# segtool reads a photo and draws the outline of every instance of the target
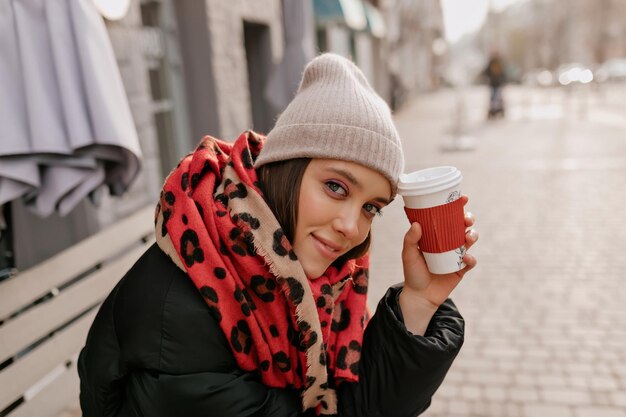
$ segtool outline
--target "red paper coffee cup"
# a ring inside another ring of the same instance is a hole
[[[466,266],[462,260],[465,253],[465,232],[464,209],[460,198],[462,177],[461,173],[457,168],[448,166],[430,168],[401,175],[398,187],[398,192],[403,198],[407,216],[411,222],[420,222],[423,234],[419,244],[429,269],[434,274],[444,274],[458,271]]]

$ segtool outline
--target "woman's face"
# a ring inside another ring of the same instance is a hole
[[[322,159],[313,159],[306,168],[302,179],[298,205],[297,222],[293,244],[293,248],[308,278],[318,278],[339,257],[360,244],[367,238],[374,217],[390,202],[391,190],[390,182],[381,174],[360,164],[340,160]]]

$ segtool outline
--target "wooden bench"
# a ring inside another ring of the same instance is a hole
[[[47,260],[0,283],[0,416],[16,417],[31,416],[55,416],[69,404],[78,400],[79,382],[76,367],[77,356],[85,341],[88,330],[102,301],[124,274],[154,240],[153,212],[155,207],[151,206],[143,209],[69,248]]]

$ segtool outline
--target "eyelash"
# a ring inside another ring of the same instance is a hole
[[[348,190],[343,185],[338,182],[334,181],[326,181],[325,185],[333,194],[337,194],[342,196],[347,196],[348,194]],[[339,191],[335,188],[334,190],[334,186],[339,188],[343,190],[343,194],[336,192]]]
[[[367,203],[366,206],[370,206],[375,209],[376,209],[375,215],[380,216],[382,216],[383,213],[381,208],[379,208],[379,207],[369,203]],[[365,210],[369,212],[368,213],[372,214],[369,210]]]
[[[344,197],[348,195],[348,191],[341,183],[334,181],[328,181],[324,184],[331,193],[341,195],[339,196]],[[366,212],[371,215],[375,215],[382,216],[382,209],[375,205],[370,203],[367,203],[363,206]],[[365,208],[368,206],[376,210],[374,214],[369,210]],[[334,187],[338,187],[343,190],[344,194],[337,193],[338,189]]]

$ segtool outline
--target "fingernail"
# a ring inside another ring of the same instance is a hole
[[[469,232],[469,237],[473,239],[477,239],[478,235],[478,232],[476,230],[472,229]]]
[[[466,217],[472,218],[473,220],[473,216],[474,217],[472,212],[468,211],[466,213]]]

